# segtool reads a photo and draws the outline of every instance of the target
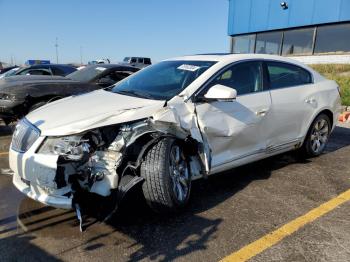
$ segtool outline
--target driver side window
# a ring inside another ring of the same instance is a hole
[[[263,67],[261,62],[245,62],[237,64],[232,66],[219,75],[210,85],[211,86],[218,84],[222,85],[236,89],[238,95],[242,95],[252,93],[259,92],[263,90]]]

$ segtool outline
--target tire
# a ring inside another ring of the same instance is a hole
[[[148,204],[156,213],[171,213],[179,211],[188,203],[191,187],[191,176],[188,162],[184,155],[180,145],[172,138],[164,138],[152,146],[147,153],[145,159],[141,165],[141,175],[145,180],[142,186],[143,193]]]
[[[313,122],[310,127],[301,150],[302,155],[307,158],[310,157],[316,157],[322,154],[325,148],[329,138],[331,130],[331,122],[328,116],[324,114],[320,114]]]
[[[46,104],[48,103],[46,102],[42,101],[44,102],[39,102],[35,104],[34,104],[29,108],[28,113],[33,111],[39,108],[40,107],[45,105]]]

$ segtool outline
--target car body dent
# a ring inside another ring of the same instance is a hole
[[[167,108],[158,112],[152,117],[155,123],[164,123],[165,132],[168,132],[170,124],[174,125],[186,131],[190,137],[195,140],[199,143],[198,153],[201,160],[202,166],[204,169],[199,172],[206,176],[210,172],[211,164],[211,150],[207,139],[204,133],[200,128],[197,115],[196,110],[195,104],[191,101],[185,102],[182,97],[177,96],[168,104]],[[175,134],[176,136],[181,138],[180,136]]]

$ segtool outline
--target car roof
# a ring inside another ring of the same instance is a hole
[[[259,59],[268,59],[284,61],[290,60],[292,60],[287,58],[275,55],[261,54],[242,54],[222,53],[215,53],[211,54],[206,54],[188,55],[180,57],[177,57],[173,59],[168,59],[171,60],[183,60],[214,61],[218,61],[216,62],[231,60],[235,61],[236,60]]]
[[[178,57],[171,59],[167,59],[167,61],[175,60],[202,61],[228,62],[233,62],[245,60],[259,59],[264,60],[270,60],[294,64],[312,71],[311,68],[300,62],[296,60],[282,56],[266,54],[243,54],[221,53],[214,53],[212,54],[208,54],[190,55],[179,57]]]

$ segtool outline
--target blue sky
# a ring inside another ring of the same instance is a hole
[[[51,1],[39,0],[0,0],[1,39],[0,44],[0,61],[10,62],[12,55],[17,63],[23,63],[28,59],[49,59],[55,62],[55,38],[58,37],[60,63],[80,62],[80,46],[82,46],[83,62],[101,58],[110,58],[113,62],[120,61],[125,56],[150,56],[155,62],[166,58],[188,54],[212,52],[227,52],[229,48],[229,40],[227,34],[228,0],[68,0]]]

